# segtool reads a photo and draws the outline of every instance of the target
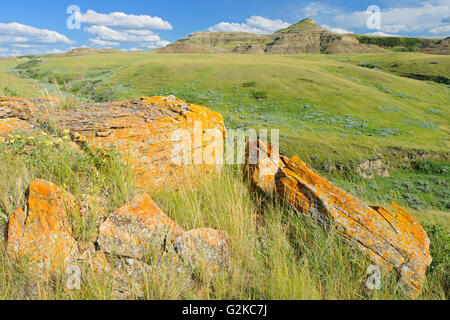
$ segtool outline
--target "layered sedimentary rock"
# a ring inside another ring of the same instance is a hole
[[[336,226],[341,235],[355,243],[373,262],[389,271],[393,269],[397,270],[401,276],[402,286],[411,297],[415,297],[419,292],[425,280],[425,273],[432,260],[429,251],[429,238],[419,223],[412,218],[408,213],[397,205],[393,204],[395,214],[383,207],[371,207],[326,180],[310,169],[297,157],[288,158],[281,156],[278,162],[274,162],[278,168],[276,173],[263,178],[257,178],[260,163],[246,166],[245,173],[252,185],[265,192],[270,192],[275,188],[277,198],[288,203],[300,211],[323,224]],[[268,149],[270,154],[271,147],[258,140],[257,145],[260,152],[265,153]]]
[[[236,53],[259,54],[267,53],[278,54],[291,54],[310,53],[315,54],[368,53],[384,52],[384,50],[375,45],[365,44],[361,44],[353,35],[346,35],[336,34],[326,30],[317,25],[312,19],[304,19],[298,23],[269,35],[254,34],[242,32],[197,32],[193,34],[188,38],[182,39],[159,50],[160,53]]]
[[[204,164],[202,160],[203,152],[207,147],[223,141],[220,137],[216,140],[203,134],[206,130],[215,130],[222,138],[226,135],[223,116],[202,106],[190,104],[171,96],[172,97],[144,97],[139,100],[91,104],[77,104],[70,108],[60,108],[61,102],[54,99],[40,99],[0,98],[0,135],[16,131],[35,129],[43,125],[50,125],[61,131],[68,130],[76,141],[87,145],[92,149],[107,150],[111,148],[121,152],[123,161],[131,165],[136,173],[138,185],[143,188],[176,188],[181,184],[197,184],[199,176],[212,167]],[[181,145],[193,154],[200,152],[200,163],[193,164],[194,157],[186,162],[176,160],[174,148]],[[184,132],[186,137],[176,137],[175,132]],[[199,135],[195,136],[196,129]]]

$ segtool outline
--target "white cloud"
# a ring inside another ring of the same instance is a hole
[[[342,28],[336,27],[334,28],[329,26],[325,24],[324,24],[320,26],[334,33],[340,34],[344,34],[353,33],[353,32]]]
[[[417,5],[409,7],[403,7],[382,9],[381,14],[381,29],[377,31],[390,33],[394,32],[419,33],[425,33],[434,28],[437,28],[449,13],[450,0],[428,0]],[[345,28],[352,28],[367,29],[367,21],[369,14],[365,11],[357,11],[357,12],[338,14],[334,19],[337,23]]]
[[[284,28],[287,28],[291,24],[278,19],[274,20],[258,16],[252,16],[249,18],[247,18],[245,23],[238,23],[222,22],[211,27],[208,30],[212,32],[246,32],[262,34],[269,34]]]
[[[105,26],[93,26],[85,29],[86,32],[97,37],[102,40],[110,41],[127,42],[150,42],[159,41],[160,37],[156,34],[149,30],[115,30]]]
[[[307,6],[305,7],[300,10],[306,17],[313,17],[318,15],[319,14],[333,14],[337,12],[337,9],[323,4],[319,2],[312,2]]]
[[[88,10],[85,14],[79,14],[79,20],[83,23],[94,25],[98,25],[121,28],[140,29],[167,30],[171,30],[173,29],[172,25],[168,22],[158,17],[153,17],[146,15],[138,15],[128,14],[121,12],[113,12],[106,14],[98,13],[92,10]]]
[[[106,47],[119,46],[125,43],[132,43],[137,44],[142,49],[156,49],[168,45],[170,42],[163,40],[156,34],[149,30],[117,30],[104,26],[93,26],[85,29],[85,32],[97,37],[93,39],[89,39],[90,42],[99,47]]]
[[[430,30],[429,32],[432,34],[439,35],[447,34],[448,36],[450,33],[450,25],[445,25],[447,26],[440,26]]]
[[[45,29],[41,29],[15,22],[10,23],[0,23],[0,42],[2,49],[2,54],[11,55],[40,54],[54,53],[58,48],[75,44],[75,42],[71,40],[66,36],[55,31]]]
[[[0,43],[34,43],[57,44],[72,44],[75,42],[68,38],[68,37],[57,32],[45,29],[40,29],[30,26],[22,24],[15,22],[11,23],[0,23]]]
[[[151,30],[169,30],[173,29],[172,25],[168,22],[158,17],[153,17],[146,15],[140,15],[128,14],[121,12],[113,12],[105,14],[99,13],[89,9],[85,14],[79,14],[80,22],[87,24],[91,24],[92,26],[84,28],[85,32],[95,37],[88,40],[97,47],[118,47],[128,43],[137,43],[139,48],[157,48],[168,45],[169,42],[161,39],[159,35]]]
[[[115,42],[98,39],[89,39],[89,41],[93,44],[97,46],[104,47],[113,47],[120,46],[120,44],[119,42]]]
[[[379,32],[366,33],[366,35],[380,36],[389,37],[398,37],[402,36],[400,35],[391,34],[379,31]]]

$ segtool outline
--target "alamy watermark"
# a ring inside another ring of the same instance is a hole
[[[70,16],[67,18],[66,25],[69,30],[72,30],[77,29],[77,30],[81,29],[81,10],[79,6],[75,5],[69,5],[71,6],[67,7],[66,13]]]
[[[379,6],[375,5],[370,5],[367,9],[367,14],[369,14],[369,16],[367,20],[367,28],[370,30],[380,30],[381,28],[381,10]]]
[[[277,166],[280,157],[279,148],[279,129],[274,129],[270,130],[270,145],[271,147],[270,158],[265,150],[259,150],[257,140],[268,141],[268,129],[262,129],[258,130],[253,129],[241,130],[228,129],[225,138],[221,130],[215,129],[207,129],[203,130],[203,123],[200,121],[196,121],[192,130],[182,129],[176,130],[171,134],[172,148],[172,152],[171,159],[172,163],[179,166],[186,165],[211,165],[257,164],[261,165],[260,175],[264,176],[276,174]],[[248,156],[246,160],[246,152]]]

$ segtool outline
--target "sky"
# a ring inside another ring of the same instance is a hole
[[[0,55],[6,56],[13,55],[58,53],[81,47],[102,48],[114,48],[131,51],[155,49],[184,38],[197,31],[237,31],[268,34],[284,28],[305,18],[312,18],[318,24],[331,31],[339,33],[349,33],[436,38],[444,38],[450,36],[450,0],[369,0],[315,1],[293,0],[226,0],[188,0],[128,0],[124,1],[96,0],[42,0],[38,1],[22,0],[0,0]]]

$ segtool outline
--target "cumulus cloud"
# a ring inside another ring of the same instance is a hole
[[[150,30],[117,30],[104,26],[93,26],[85,29],[85,33],[86,32],[96,37],[96,38],[88,40],[93,44],[100,47],[104,47],[119,46],[124,43],[133,43],[138,44],[140,48],[145,49],[154,49],[165,46],[169,44],[169,42],[161,39],[160,36],[154,33]]]
[[[15,43],[31,43],[40,44],[44,43],[47,44],[62,44],[69,45],[75,42],[71,40],[68,37],[57,32],[45,29],[40,29],[30,26],[22,24],[15,22],[11,23],[0,23],[0,42],[4,42],[12,44]]]
[[[146,15],[140,15],[128,14],[121,12],[113,12],[105,14],[96,12],[92,10],[88,10],[85,14],[77,14],[80,22],[93,25],[98,25],[121,28],[132,29],[140,29],[163,30],[172,30],[173,28],[169,22],[165,21],[159,17],[153,17]]]
[[[336,27],[330,27],[329,25],[323,24],[321,27],[330,31],[334,33],[340,34],[344,34],[353,33],[353,32],[342,28]]]
[[[249,18],[247,18],[245,23],[238,23],[222,22],[211,27],[208,30],[212,32],[246,32],[262,34],[269,34],[284,28],[287,28],[291,24],[278,19],[274,20],[266,18],[259,16],[252,16]]]
[[[413,33],[425,33],[434,28],[437,28],[449,13],[450,0],[430,0],[414,6],[382,9],[381,14],[381,28],[378,32],[383,32],[390,33],[394,32]],[[367,21],[369,14],[365,11],[358,11],[356,12],[339,14],[334,17],[334,21],[345,28],[354,28],[367,29]]]
[[[445,17],[441,20],[443,24],[444,23],[450,23],[450,16],[446,16],[448,17]]]
[[[66,36],[55,31],[45,29],[41,29],[15,22],[10,23],[0,23],[0,43],[2,47],[1,53],[7,55],[21,55],[28,54],[53,53],[57,48],[62,46],[73,45],[75,42],[70,39]]]
[[[146,15],[141,15],[127,14],[122,12],[98,13],[90,9],[86,13],[77,15],[81,22],[85,24],[91,24],[92,26],[84,28],[85,32],[95,37],[88,40],[96,47],[117,47],[122,46],[128,43],[134,43],[138,50],[153,49],[165,46],[170,42],[161,39],[159,35],[151,30],[169,30],[173,29],[172,25],[168,22],[158,17],[153,17]]]

